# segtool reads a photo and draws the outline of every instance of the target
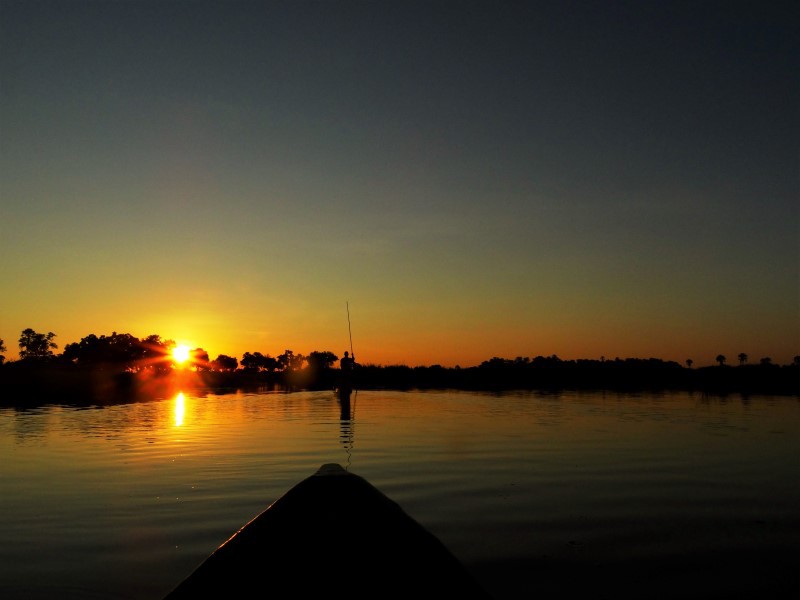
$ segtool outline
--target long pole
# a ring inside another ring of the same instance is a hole
[[[353,350],[352,335],[350,318],[349,307],[349,300],[346,304],[347,311],[348,325],[349,336],[350,340],[351,356],[352,357],[354,353]]]

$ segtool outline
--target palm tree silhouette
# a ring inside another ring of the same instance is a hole
[[[717,354],[716,361],[720,364],[718,365],[723,366],[726,360],[726,358],[724,355],[720,354],[718,356]]]

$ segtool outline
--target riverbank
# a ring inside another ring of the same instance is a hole
[[[560,361],[542,365],[509,361],[487,362],[478,367],[464,368],[389,366],[366,365],[359,367],[352,380],[353,389],[443,389],[488,390],[530,389],[555,391],[579,389],[583,390],[638,391],[690,391],[717,394],[758,394],[800,396],[800,367],[771,365],[716,366],[691,369],[658,360],[622,361]],[[44,363],[17,363],[4,364],[0,369],[0,405],[37,405],[53,402],[52,394],[57,394],[59,401],[75,404],[98,404],[137,401],[183,392],[203,390],[230,391],[299,390],[334,389],[339,379],[339,369],[279,371],[272,372],[251,370],[219,371],[172,370],[167,372],[118,372],[111,369],[85,368],[56,362]]]

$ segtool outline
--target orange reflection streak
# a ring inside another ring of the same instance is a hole
[[[183,425],[185,412],[185,397],[183,392],[179,392],[175,398],[174,415],[174,426],[179,427]]]

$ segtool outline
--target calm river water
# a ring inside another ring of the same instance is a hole
[[[800,559],[800,399],[793,397],[713,397],[683,393],[649,394],[511,392],[507,393],[359,391],[344,412],[333,392],[178,394],[146,402],[82,408],[52,405],[26,410],[0,408],[0,597],[6,600],[56,598],[158,600],[243,524],[324,463],[336,462],[369,480],[442,540],[495,598],[567,597],[576,592],[594,598],[718,598],[790,595]],[[283,583],[265,567],[265,585],[281,589]],[[346,577],[366,577],[355,563]],[[391,581],[376,596],[390,596]]]

